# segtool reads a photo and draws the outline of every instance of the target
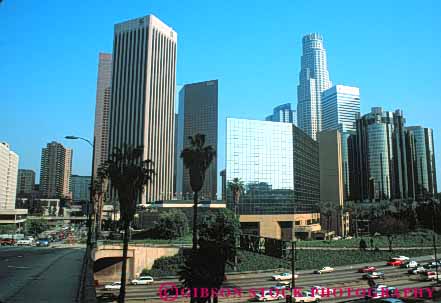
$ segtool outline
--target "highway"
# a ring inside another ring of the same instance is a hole
[[[298,271],[299,277],[296,281],[296,287],[306,289],[310,289],[311,285],[332,288],[342,288],[345,290],[348,288],[368,288],[367,281],[362,279],[362,274],[357,272],[358,266],[337,267],[335,272],[320,275],[312,273],[312,270],[304,270]],[[241,289],[241,298],[237,295],[229,298],[221,298],[219,302],[245,302],[250,301],[250,290],[253,289],[259,292],[261,288],[268,289],[277,284],[270,279],[272,272],[265,272],[262,273],[232,274],[228,275],[228,281],[224,283],[224,288],[235,289]],[[379,283],[399,288],[429,287],[433,282],[421,282],[417,280],[418,275],[407,275],[407,269],[387,266],[383,263],[372,263],[377,267],[378,271],[383,271],[386,279],[377,281]],[[178,279],[170,279],[168,280],[156,281],[151,285],[141,285],[137,286],[129,285],[127,289],[127,302],[146,302],[153,303],[166,301],[159,298],[158,294],[161,283],[168,283],[172,282],[179,286]],[[322,299],[322,301],[331,303],[338,302],[349,302],[345,291],[343,298],[337,298],[331,297]],[[173,302],[188,302],[188,299],[179,298]],[[97,290],[97,295],[105,292],[102,288]],[[356,299],[354,292],[352,290],[352,299]],[[424,260],[429,261],[431,257],[428,257]],[[113,293],[117,294],[118,290]]]
[[[44,302],[70,303],[75,301],[77,293],[83,258],[85,252],[84,248],[55,248],[51,247],[47,248],[31,247],[1,247],[0,248],[0,303],[26,303],[31,302],[35,303]]]

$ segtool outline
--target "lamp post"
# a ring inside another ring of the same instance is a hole
[[[93,221],[92,216],[95,212],[93,210],[94,205],[93,200],[93,196],[94,168],[94,164],[95,142],[95,137],[93,143],[93,145],[88,139],[81,137],[70,135],[69,136],[65,136],[65,139],[72,140],[82,140],[88,143],[92,148],[92,163],[91,172],[90,193],[89,198],[90,200],[87,208],[88,212],[88,217],[87,226],[88,224],[87,245],[89,247],[91,247],[92,243],[92,225]]]

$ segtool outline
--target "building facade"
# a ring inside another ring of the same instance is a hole
[[[183,86],[179,93],[179,103],[177,143],[176,159],[177,165],[176,182],[176,190],[178,199],[192,197],[189,172],[184,166],[180,153],[184,148],[188,146],[188,137],[192,137],[199,133],[205,135],[205,145],[211,145],[217,152],[218,144],[218,80],[213,80],[196,83],[188,84]],[[200,192],[201,199],[217,199],[217,156],[210,165],[206,172],[204,184]]]
[[[320,189],[318,147],[317,143],[302,131],[292,124],[275,122],[227,118],[226,170],[226,183],[230,182],[235,178],[241,179],[245,186],[245,191],[241,196],[238,207],[242,229],[248,233],[257,233],[263,236],[290,239],[294,237],[307,238],[314,232],[320,230],[318,209],[320,200],[319,193]],[[227,190],[227,207],[233,209],[232,194]]]
[[[297,88],[297,126],[315,140],[317,132],[321,131],[322,127],[321,93],[332,86],[329,76],[327,65],[326,51],[323,44],[323,37],[317,33],[314,33],[304,36],[302,41],[303,45],[303,52],[301,58],[301,70],[299,76],[299,84]]]
[[[279,122],[292,123],[297,126],[297,114],[296,110],[292,110],[291,107],[291,103],[287,103],[278,106],[273,109],[273,114],[267,116],[265,120],[268,121]]]
[[[111,90],[112,60],[112,55],[107,53],[100,53],[99,57],[97,82],[96,99],[95,118],[94,131],[94,166],[93,171],[95,177],[97,172],[98,167],[104,163],[108,158],[109,146],[108,147],[109,129],[109,114]]]
[[[90,194],[91,178],[90,176],[86,176],[72,175],[71,178],[71,184],[72,200],[74,203],[78,203],[82,201],[90,201]]]
[[[346,236],[349,231],[349,223],[348,216],[343,214],[345,203],[345,198],[343,160],[343,154],[342,137],[341,132],[337,129],[320,131],[318,134],[320,173],[320,201],[321,224],[323,228],[340,236]]]
[[[114,147],[122,147],[126,144],[144,147],[144,159],[149,159],[153,161],[156,174],[143,191],[140,203],[145,203],[158,200],[171,199],[173,195],[174,157],[174,120],[176,64],[177,32],[152,15],[123,22],[115,25],[112,70],[112,80],[109,133],[109,150]]]
[[[360,116],[360,95],[359,88],[341,85],[336,85],[322,92],[321,98],[322,104],[322,130],[333,129],[338,129],[342,133],[349,131],[356,131],[356,121]]]
[[[34,193],[35,181],[35,173],[33,170],[27,169],[19,169],[18,171],[17,186],[17,195],[28,195]]]
[[[46,198],[59,198],[70,197],[70,182],[72,167],[72,149],[66,148],[61,144],[54,141],[55,142],[48,143],[46,147],[42,149],[40,177],[40,184],[39,189],[42,196]]]
[[[405,128],[408,132],[408,150],[410,154],[408,165],[413,169],[409,169],[409,191],[416,199],[420,201],[435,197],[437,193],[437,187],[436,172],[435,157],[433,133],[433,129],[419,126],[413,126]]]
[[[15,209],[15,205],[17,184],[18,168],[19,158],[17,154],[11,150],[8,143],[4,142],[0,142],[0,209],[6,210],[7,209]]]

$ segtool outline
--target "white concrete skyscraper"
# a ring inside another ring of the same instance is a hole
[[[317,132],[321,131],[321,93],[332,86],[329,76],[327,65],[326,52],[323,45],[323,39],[321,35],[317,33],[312,33],[303,37],[303,53],[301,57],[301,70],[299,76],[299,84],[297,88],[297,95],[298,99],[297,108],[297,122],[299,127],[315,140]]]
[[[149,15],[124,22],[115,25],[113,54],[109,138],[109,153],[115,147],[121,147],[125,144],[136,146],[144,146],[144,159],[149,159],[153,161],[155,174],[142,193],[141,203],[171,199],[173,195],[174,151],[174,110],[175,106],[177,33],[153,15]]]
[[[5,142],[0,142],[0,210],[10,210],[15,209],[16,190],[19,158],[17,154],[10,149],[9,145]]]
[[[99,53],[98,76],[97,81],[96,102],[95,117],[94,136],[95,140],[94,161],[94,175],[96,175],[97,169],[100,165],[108,159],[108,147],[109,125],[109,111],[111,87],[112,63],[112,55],[107,53]]]

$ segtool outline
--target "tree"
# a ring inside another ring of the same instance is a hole
[[[17,229],[15,224],[7,224],[3,225],[0,225],[0,234],[7,234],[14,233],[16,230]]]
[[[197,288],[220,289],[224,281],[225,271],[225,267],[228,263],[232,264],[236,255],[236,251],[235,240],[240,231],[240,226],[236,216],[229,209],[222,209],[208,212],[202,219],[198,227],[200,232],[199,243],[199,247],[196,254],[187,255],[183,269],[179,273],[180,279],[186,287],[193,288]],[[194,302],[211,302],[211,299],[216,303],[218,298],[214,295],[213,298],[191,298]]]
[[[155,225],[154,230],[155,237],[162,239],[175,239],[183,236],[187,233],[189,229],[187,216],[180,210],[176,210],[174,209],[160,213],[159,218]]]
[[[201,190],[204,183],[206,171],[217,154],[215,150],[212,146],[205,146],[205,135],[201,134],[197,134],[193,137],[188,137],[191,145],[182,151],[180,156],[183,160],[184,166],[189,170],[190,180],[190,185],[194,193],[193,218],[193,242],[192,249],[194,253],[197,248],[198,239],[197,228],[197,218],[198,196],[199,191]]]
[[[93,206],[95,206],[96,216],[96,220],[95,233],[98,239],[102,229],[102,220],[103,206],[105,202],[105,196],[108,190],[109,178],[107,166],[109,164],[105,163],[98,167],[97,176],[92,185],[92,196],[94,200]]]
[[[385,216],[380,218],[378,218],[372,221],[372,228],[370,232],[383,234],[387,236],[389,247],[389,251],[392,251],[392,246],[394,238],[396,234],[401,234],[409,232],[409,223],[389,215]]]
[[[360,252],[361,251],[366,251],[367,247],[367,244],[365,240],[363,239],[361,239],[359,243]]]
[[[229,181],[228,184],[228,189],[231,191],[233,199],[234,209],[234,213],[237,217],[238,213],[238,205],[240,198],[241,193],[244,192],[244,184],[242,180],[238,178],[234,178],[233,181]]]
[[[121,285],[119,297],[119,302],[123,303],[125,299],[127,259],[128,246],[130,227],[136,211],[136,205],[140,198],[145,185],[150,182],[154,173],[152,160],[142,160],[144,149],[142,146],[134,147],[130,145],[124,145],[123,148],[114,147],[113,152],[106,164],[106,169],[105,173],[109,178],[118,195],[120,206],[120,214],[124,229],[123,248],[123,256],[121,278]]]
[[[35,237],[37,236],[44,231],[48,230],[48,224],[46,220],[41,220],[37,219],[37,220],[28,219],[25,223],[25,230],[27,234],[30,234]]]

